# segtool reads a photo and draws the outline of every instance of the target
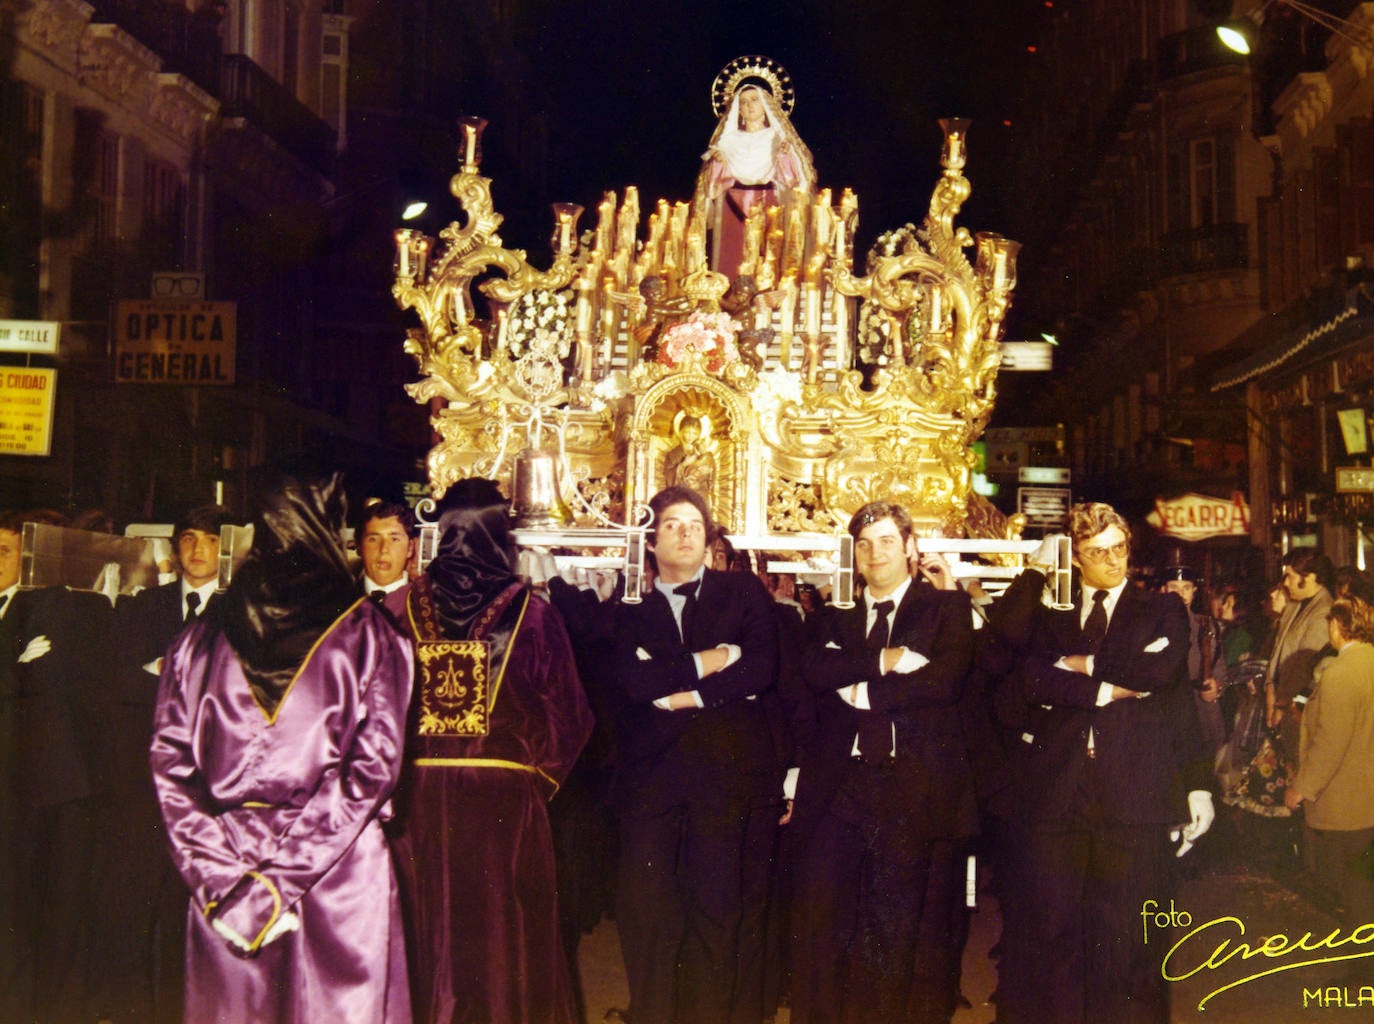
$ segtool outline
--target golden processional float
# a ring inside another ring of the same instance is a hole
[[[879,498],[908,508],[924,549],[980,553],[1009,567],[1037,543],[1018,540],[1023,518],[1004,516],[972,490],[972,448],[992,416],[1000,360],[999,339],[1015,285],[1018,242],[954,225],[971,187],[964,174],[967,120],[942,119],[941,173],[923,223],[882,234],[856,276],[853,247],[859,204],[854,192],[817,188],[809,152],[791,127],[792,87],[784,69],[765,57],[742,57],[723,68],[711,91],[718,122],[691,201],[656,200],[644,222],[637,188],[605,193],[592,229],[579,234],[582,206],[554,203],[553,263],[542,271],[501,241],[489,180],[479,173],[483,118],[462,118],[461,167],[449,184],[463,215],[432,238],[410,228],[396,231],[395,299],[419,316],[405,343],[421,374],[406,390],[431,408],[438,441],[426,457],[433,500],[467,476],[492,477],[512,500],[518,544],[568,553],[561,560],[625,568],[625,599],[638,600],[650,495],[670,483],[690,486],[704,494],[735,548],[766,553],[769,569],[829,576],[837,604],[851,600],[851,551],[845,525],[858,506]]]

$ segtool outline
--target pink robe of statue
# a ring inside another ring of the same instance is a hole
[[[570,643],[559,614],[542,598],[528,597],[519,591],[512,602],[512,617],[521,617],[504,670],[495,684],[488,736],[464,738],[411,735],[408,746],[406,780],[398,796],[398,821],[403,825],[396,846],[412,950],[416,1024],[575,1024],[570,972],[559,936],[554,851],[546,804],[577,759],[594,722],[575,667]]]
[[[397,884],[381,822],[400,772],[405,718],[413,671],[413,651],[377,607],[361,601],[324,632],[272,715],[258,705],[232,648],[222,634],[203,623],[183,632],[165,658],[150,761],[176,865],[193,894],[188,916],[185,1020],[190,1024],[405,1024],[411,1020]],[[298,917],[300,927],[243,956],[211,927],[214,918],[254,942],[288,910]]]

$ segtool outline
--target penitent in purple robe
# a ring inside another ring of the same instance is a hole
[[[188,919],[185,1019],[191,1024],[407,1024],[411,1018],[398,890],[381,820],[399,775],[413,667],[412,649],[378,609],[364,602],[347,611],[320,637],[272,714],[258,704],[229,641],[211,625],[198,624],[181,635],[165,658],[150,759],[175,862],[192,893]],[[252,942],[260,940],[288,910],[299,918],[299,929],[285,933],[248,955],[235,950],[212,928],[212,918]]]
[[[503,673],[495,663],[489,734],[465,738],[411,735],[407,755],[406,780],[398,797],[402,832],[395,845],[411,937],[415,1016],[419,1024],[574,1024],[575,1014],[569,966],[559,937],[554,852],[546,804],[571,768],[591,732],[593,720],[560,616],[549,604],[518,587],[511,611],[522,612]]]

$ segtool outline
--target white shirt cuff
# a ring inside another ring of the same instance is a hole
[[[857,709],[866,711],[871,710],[868,690],[869,686],[867,680],[838,689],[836,692],[844,702]]]
[[[904,674],[914,672],[922,668],[929,663],[929,659],[923,655],[903,646],[901,654],[892,672]]]
[[[792,767],[787,770],[783,783],[783,794],[785,799],[790,800],[795,799],[796,792],[799,775],[799,767]]]

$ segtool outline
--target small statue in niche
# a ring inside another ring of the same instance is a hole
[[[666,453],[664,461],[664,480],[667,485],[688,487],[709,500],[714,488],[716,465],[713,442],[710,436],[710,422],[707,416],[699,417],[680,410],[674,419],[674,434],[678,443]]]

